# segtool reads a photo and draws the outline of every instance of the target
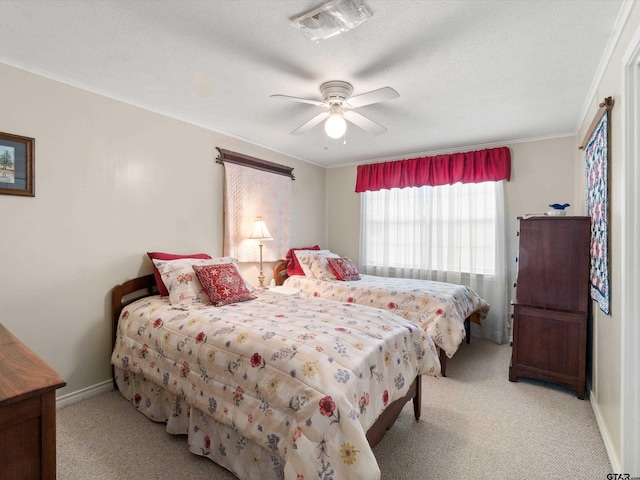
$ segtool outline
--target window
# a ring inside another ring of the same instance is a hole
[[[401,269],[482,274],[487,275],[496,275],[496,256],[497,234],[504,228],[498,225],[499,215],[502,215],[502,182],[483,182],[440,186],[434,187],[429,186],[362,192],[361,233],[361,263],[365,270],[386,267],[394,270]]]
[[[508,319],[509,291],[506,264],[506,240],[504,186],[510,177],[511,163],[510,150],[506,147],[363,165],[358,166],[355,191],[361,194],[361,229],[359,265],[363,274],[426,280],[466,285],[490,304],[491,308],[481,327],[472,324],[472,335],[490,339],[499,343],[508,342],[510,326]]]

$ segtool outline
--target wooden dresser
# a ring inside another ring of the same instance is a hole
[[[576,390],[578,398],[583,399],[585,394],[585,383],[589,295],[590,241],[590,217],[552,217],[520,218],[519,239],[519,257],[514,306],[513,343],[509,380],[515,382],[518,377],[530,377],[563,385]]]
[[[0,479],[22,480],[41,479],[56,480],[56,411],[55,390],[66,385],[65,381],[49,366],[0,324]]]

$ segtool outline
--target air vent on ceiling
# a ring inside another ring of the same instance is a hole
[[[312,10],[291,19],[292,24],[313,43],[318,43],[318,42],[355,28],[373,15],[372,11],[362,0],[331,0]]]

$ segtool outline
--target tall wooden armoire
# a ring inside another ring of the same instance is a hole
[[[509,380],[515,382],[520,377],[528,377],[560,384],[576,390],[578,398],[583,399],[585,394],[585,379],[587,352],[587,330],[589,298],[590,236],[590,217],[537,216],[519,220],[519,248],[518,271],[515,291],[512,359],[509,372]]]

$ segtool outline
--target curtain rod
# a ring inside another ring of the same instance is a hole
[[[579,147],[579,150],[584,150],[600,121],[605,114],[613,108],[614,104],[613,97],[605,97],[604,101],[599,104],[599,110],[597,111],[595,116],[587,131],[582,143]]]
[[[216,163],[221,164],[228,162],[276,174],[287,176],[294,180],[295,180],[293,173],[294,168],[278,164],[257,158],[216,147],[219,152],[219,155],[216,160]]]

